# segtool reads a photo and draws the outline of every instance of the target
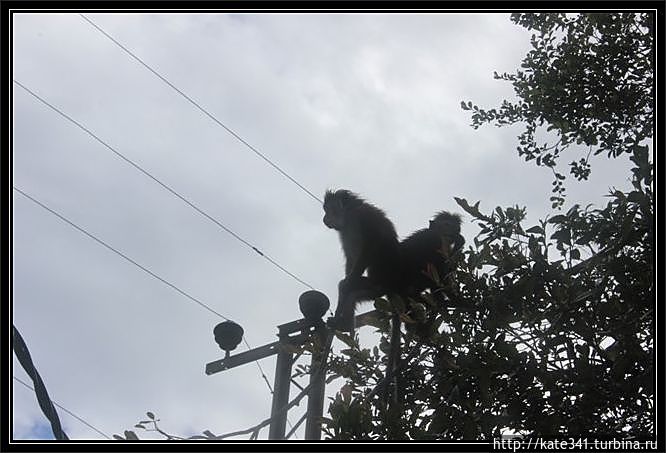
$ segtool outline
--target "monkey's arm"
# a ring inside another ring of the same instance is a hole
[[[357,280],[361,278],[364,272],[368,266],[368,254],[367,247],[362,247],[355,260],[351,263],[347,263],[346,280]]]
[[[447,262],[455,258],[457,254],[461,251],[463,246],[464,246],[465,240],[462,235],[458,234],[453,236],[443,236],[441,239],[441,245],[439,248],[438,253],[442,258],[443,256]]]
[[[460,251],[464,245],[465,244],[465,240],[463,236],[459,234],[455,237],[453,244],[453,253],[456,253]]]

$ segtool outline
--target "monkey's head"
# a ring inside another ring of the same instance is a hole
[[[439,235],[454,236],[460,235],[461,227],[461,215],[450,213],[446,211],[441,211],[435,215],[435,217],[429,222],[429,229],[437,232]]]
[[[349,209],[362,205],[363,201],[357,195],[347,190],[341,189],[336,191],[327,190],[325,194],[323,208],[325,212],[323,219],[323,223],[329,228],[340,231],[345,228],[346,214]]]
[[[446,211],[440,211],[430,222],[429,229],[434,232],[452,246],[451,252],[459,251],[465,243],[465,239],[460,233],[462,220],[459,214],[450,213]]]

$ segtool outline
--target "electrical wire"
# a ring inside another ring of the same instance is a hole
[[[81,123],[73,118],[57,107],[47,101],[32,90],[17,80],[13,79],[13,82],[24,90],[29,94],[70,122],[78,127],[121,159],[139,171],[185,203],[201,215],[215,224],[243,244],[258,254],[269,262],[292,278],[310,289],[315,290],[312,286],[285,268],[272,258],[263,252],[215,218],[207,213],[181,194],[146,170],[141,166],[118,151]]]
[[[17,187],[13,186],[13,189],[42,208],[59,218],[61,220],[92,239],[101,245],[115,253],[156,279],[175,290],[180,294],[191,300],[210,312],[228,321],[231,320],[221,314],[200,300],[161,277],[110,245],[105,242],[67,218]],[[269,382],[263,369],[257,360],[255,362],[260,371],[262,377],[267,384],[272,394],[273,390]],[[243,338],[244,343],[248,349],[251,349],[249,343]]]
[[[248,142],[218,119],[206,109],[153,68],[117,40],[93,21],[83,14],[78,14],[88,23],[117,46],[175,91],[194,106],[244,145],[289,180],[310,196],[321,204],[324,202],[301,184]]]
[[[195,297],[180,289],[180,288],[164,279],[126,255],[76,224],[27,193],[13,185],[13,189],[39,206],[56,216],[60,219],[97,242],[125,259],[153,277],[170,287],[182,295],[196,303],[212,313],[228,321],[229,319]]]
[[[141,166],[118,151],[99,137],[88,128],[17,80],[12,81],[43,104],[82,130],[117,156],[184,202],[198,213],[214,223],[237,240],[253,250],[287,275],[313,291],[314,287],[288,270],[271,257],[263,252],[206,212]],[[181,290],[167,281],[156,275],[130,258],[95,237],[19,189],[13,188],[22,194],[82,232],[123,257],[154,277],[223,319],[228,319],[205,304]],[[273,389],[264,371],[259,362],[255,361],[262,377],[271,393],[273,393]],[[252,348],[244,337],[244,343],[248,349]]]
[[[323,201],[248,142],[197,102],[131,51],[84,14],[79,14],[82,18],[103,35],[156,76],[219,126],[235,138],[316,201],[323,205]],[[134,162],[114,149],[77,121],[40,97],[18,81],[14,81],[30,94],[83,130],[122,159],[146,175],[208,219],[213,222],[242,243],[249,247],[279,269],[310,289],[315,290],[312,286],[289,271],[272,258],[264,253],[174,190]],[[132,260],[81,228],[20,190],[15,188],[22,194],[108,248],[119,254],[151,275],[224,319],[226,318],[209,307]],[[272,394],[273,390],[260,364],[256,361],[262,376]],[[251,349],[247,340],[242,338],[247,348]],[[300,422],[292,431],[299,426]]]
[[[74,418],[84,424],[104,437],[109,440],[112,440],[112,438],[88,422],[84,419],[58,403],[54,400],[50,400],[53,405],[54,405]],[[35,390],[34,388],[19,378],[13,375],[13,379],[34,392]]]

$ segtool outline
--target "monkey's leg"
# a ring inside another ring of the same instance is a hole
[[[373,299],[382,295],[383,290],[366,277],[360,277],[358,278],[349,278],[342,280],[339,284],[339,297],[335,317],[328,321],[330,326],[342,331],[353,332],[355,327],[354,322],[355,308],[357,303],[363,300]]]
[[[338,301],[334,316],[328,320],[328,323],[331,328],[344,331],[349,330],[353,330],[354,302],[350,297],[350,279],[342,279],[338,285]],[[349,329],[350,324],[353,329]],[[349,320],[351,316],[351,323]]]

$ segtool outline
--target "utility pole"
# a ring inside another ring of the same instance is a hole
[[[306,418],[305,440],[321,440],[321,419],[323,412],[326,374],[323,370],[326,353],[324,349],[327,337],[331,334],[322,318],[331,303],[323,293],[314,290],[303,293],[299,298],[299,307],[304,317],[300,319],[278,326],[278,341],[233,355],[229,354],[242,341],[243,329],[239,325],[231,321],[226,321],[217,325],[214,330],[215,340],[225,352],[224,358],[206,364],[205,373],[211,375],[273,355],[277,356],[269,432],[269,440],[283,440],[285,436],[287,416],[287,411],[283,409],[289,404],[289,395],[294,354],[290,352],[313,337],[319,348],[313,352],[310,368],[310,378]],[[376,309],[356,317],[355,325],[359,327],[368,323],[368,319],[376,315]]]
[[[316,291],[307,291],[300,296],[299,305],[304,318],[278,326],[278,341],[230,356],[230,351],[236,348],[242,338],[243,329],[237,324],[229,321],[218,324],[214,330],[216,341],[226,353],[224,358],[206,364],[205,374],[210,375],[273,355],[277,357],[269,433],[269,440],[283,440],[285,435],[287,411],[282,410],[289,402],[289,394],[294,354],[290,351],[303,344],[312,336],[325,339],[328,332],[322,318],[331,303],[323,293]],[[311,387],[308,397],[308,404],[306,430],[306,440],[319,440],[321,435],[320,420],[323,413],[323,406],[325,379],[325,372],[317,373],[321,365],[320,358],[325,351],[313,354],[311,365]]]
[[[325,353],[323,349],[325,347],[328,331],[323,322],[319,325],[315,326],[316,343],[319,347],[313,350],[310,372],[310,382],[311,387],[309,391],[305,432],[305,440],[320,440],[321,436],[321,418],[323,414],[323,406],[325,394],[325,390],[326,372],[316,372],[324,367]]]

